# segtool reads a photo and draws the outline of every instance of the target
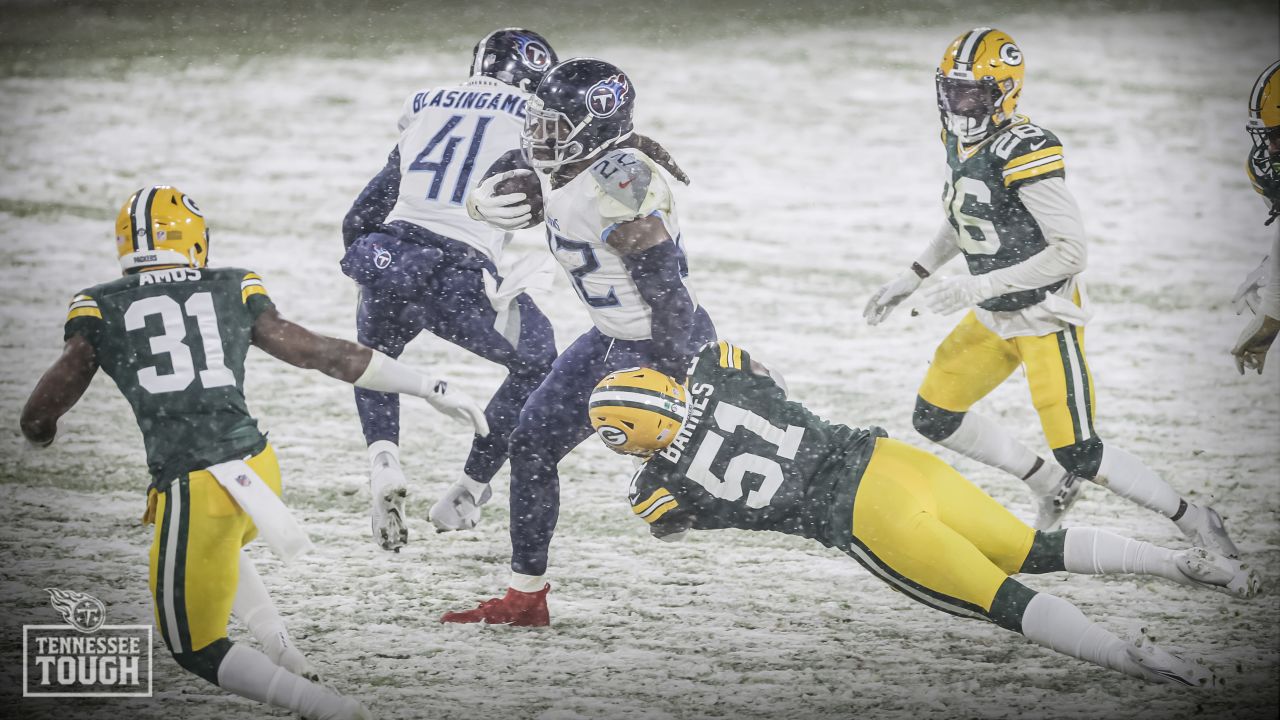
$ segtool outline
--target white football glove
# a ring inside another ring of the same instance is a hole
[[[1274,321],[1263,314],[1256,314],[1242,331],[1231,351],[1240,375],[1245,374],[1246,370],[1254,370],[1260,375],[1263,371],[1267,354],[1276,336]]]
[[[1261,302],[1260,289],[1269,282],[1269,255],[1263,257],[1259,266],[1249,273],[1244,281],[1240,284],[1232,298],[1232,303],[1237,315],[1242,314],[1246,309],[1255,314]]]
[[[941,315],[948,315],[967,308],[993,295],[990,279],[979,276],[959,276],[948,278],[943,278],[924,291],[924,303],[931,312]]]
[[[448,381],[441,379],[437,379],[432,383],[431,390],[425,397],[434,409],[451,418],[472,425],[476,435],[485,436],[489,435],[489,427],[482,407],[468,395],[460,390],[450,389]]]
[[[873,326],[877,325],[885,319],[895,307],[914,292],[920,286],[922,279],[914,271],[909,269],[891,282],[881,287],[870,299],[864,309],[864,317],[869,325]]]
[[[507,179],[532,174],[532,170],[522,169],[515,169],[496,174],[484,180],[467,194],[466,207],[470,217],[506,231],[518,230],[528,226],[532,220],[532,207],[527,201],[528,195],[522,192],[498,195],[495,188],[497,184]]]

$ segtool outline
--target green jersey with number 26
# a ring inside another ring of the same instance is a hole
[[[949,170],[942,198],[947,219],[957,233],[957,244],[965,257],[970,273],[975,276],[1020,263],[1047,247],[1038,223],[1019,198],[1018,189],[1028,184],[1055,177],[1065,177],[1062,146],[1056,136],[1019,115],[1014,121],[977,145],[965,148],[952,133],[942,131]],[[1047,293],[1057,290],[1065,281],[1041,288],[1005,294],[979,303],[981,308],[991,311],[1011,311],[1025,308],[1042,301]]]
[[[688,416],[673,443],[644,463],[634,478],[629,493],[633,512],[649,523],[654,534],[661,536],[688,529],[722,529],[769,530],[815,539],[829,546],[848,548],[851,536],[853,499],[877,438],[886,434],[878,428],[864,430],[828,422],[798,403],[787,400],[782,389],[771,378],[753,373],[748,352],[724,342],[708,344],[698,353],[688,379]]]
[[[73,298],[65,326],[64,337],[82,336],[92,344],[98,365],[112,378],[132,407],[146,447],[148,465],[157,487],[163,489],[172,479],[210,465],[259,452],[266,442],[247,408],[243,393],[244,361],[252,340],[252,324],[272,303],[258,275],[242,269],[176,268],[140,272],[81,291]]]

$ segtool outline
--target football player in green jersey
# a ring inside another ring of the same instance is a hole
[[[1055,529],[1083,486],[1079,478],[1090,479],[1131,501],[1171,519],[1192,543],[1234,558],[1239,554],[1214,508],[1189,502],[1139,459],[1110,442],[1104,444],[1094,427],[1094,391],[1084,346],[1084,326],[1091,315],[1080,274],[1086,266],[1086,240],[1079,208],[1065,184],[1064,149],[1055,135],[1015,112],[1025,73],[1023,52],[1006,33],[982,26],[960,35],[946,50],[935,76],[948,169],[943,198],[945,220],[925,252],[899,277],[876,291],[863,313],[871,326],[880,323],[931,274],[962,253],[969,273],[935,282],[924,291],[926,307],[940,315],[969,310],[938,348],[918,394],[912,423],[922,435],[948,448],[1024,479],[1038,500],[1037,529]],[[1045,461],[993,421],[969,409],[998,386],[1019,366],[1025,367],[1032,401],[1057,464]]]
[[[1280,331],[1280,224],[1274,224],[1271,251],[1238,289],[1233,299],[1238,315],[1247,309],[1254,315],[1249,324],[1243,329],[1232,351],[1238,370],[1243,375],[1247,368],[1262,373],[1266,355]],[[1247,128],[1253,139],[1253,145],[1246,166],[1252,186],[1264,198],[1268,211],[1267,225],[1272,225],[1280,214],[1280,60],[1265,69],[1255,83],[1250,98]]]
[[[826,421],[787,397],[779,377],[755,362],[745,350],[720,341],[706,345],[698,354],[684,384],[649,368],[618,371],[604,378],[591,393],[589,415],[599,437],[615,451],[645,458],[630,487],[630,505],[658,538],[673,539],[691,529],[737,529],[779,532],[809,538],[846,552],[877,577],[918,602],[953,615],[991,621],[1051,649],[1150,681],[1212,687],[1217,681],[1206,667],[1183,660],[1144,641],[1129,644],[1091,621],[1067,600],[1028,588],[1010,575],[1062,571],[1088,574],[1127,573],[1159,576],[1186,585],[1216,588],[1246,598],[1255,594],[1261,583],[1256,573],[1241,563],[1200,548],[1175,551],[1087,527],[1037,533],[934,455],[889,438],[880,428],[859,429]]]
[[[144,440],[151,478],[145,521],[157,523],[150,553],[150,582],[157,626],[178,665],[235,694],[293,710],[310,719],[370,717],[359,703],[315,682],[314,672],[292,643],[255,567],[242,548],[262,530],[269,539],[276,524],[270,514],[252,514],[251,496],[230,495],[227,488],[260,486],[277,511],[281,477],[273,450],[248,411],[243,393],[244,359],[251,344],[284,361],[372,390],[420,396],[449,416],[472,423],[479,435],[488,433],[481,407],[441,379],[427,377],[376,351],[345,341],[318,335],[281,317],[257,274],[240,268],[207,268],[209,242],[204,217],[190,197],[170,186],[153,186],[134,193],[120,210],[115,236],[123,277],[76,293],[66,318],[64,351],[39,381],[22,412],[21,431],[32,444],[44,447],[54,442],[58,421],[82,396],[99,367],[109,374],[132,407]],[[227,623],[234,611],[267,652],[227,639]]]

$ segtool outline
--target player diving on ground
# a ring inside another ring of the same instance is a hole
[[[1010,575],[1063,571],[1087,574],[1127,573],[1159,576],[1184,585],[1215,588],[1247,599],[1258,592],[1259,575],[1238,561],[1201,548],[1176,551],[1088,527],[1046,532],[1032,529],[934,455],[888,437],[879,427],[861,429],[826,421],[787,397],[780,378],[753,360],[745,349],[720,341],[706,345],[697,356],[684,384],[648,367],[616,372],[601,380],[591,395],[589,416],[599,438],[614,451],[645,459],[631,482],[629,498],[633,513],[647,522],[653,535],[669,541],[688,531],[730,528],[774,531],[809,538],[849,554],[875,576],[919,603],[957,616],[991,621],[1050,649],[1146,680],[1211,688],[1218,682],[1211,670],[1162,650],[1145,638],[1133,644],[1120,639],[1062,598],[1032,589]]]
[[[1022,51],[1006,33],[985,26],[962,34],[948,47],[937,70],[936,83],[947,163],[943,200],[945,218],[930,245],[901,276],[880,288],[867,303],[863,316],[874,326],[957,254],[963,254],[969,274],[937,281],[923,291],[926,306],[940,315],[970,309],[937,349],[918,394],[912,423],[921,434],[947,448],[1022,478],[1038,500],[1037,529],[1055,529],[1081,490],[1080,478],[1091,480],[1122,497],[1171,519],[1192,543],[1234,558],[1239,554],[1214,508],[1188,501],[1136,456],[1101,438],[1094,428],[1095,394],[1084,345],[1084,326],[1090,316],[1082,278],[1088,252],[1081,214],[1065,183],[1064,147],[1054,134],[1015,113],[1025,71]],[[1025,368],[1033,405],[1058,465],[1045,461],[997,423],[970,408],[1006,380],[1019,365]]]
[[[361,704],[318,683],[311,665],[291,642],[284,623],[244,548],[261,531],[267,538],[289,519],[278,499],[283,486],[274,451],[247,408],[243,390],[246,357],[250,344],[291,365],[312,369],[367,390],[421,396],[443,414],[471,423],[478,434],[488,433],[482,408],[441,378],[426,376],[376,351],[345,341],[315,334],[279,315],[259,275],[241,268],[208,268],[209,242],[204,216],[190,197],[170,186],[152,186],[135,192],[121,208],[116,223],[116,243],[123,277],[76,293],[65,322],[63,353],[40,379],[22,411],[21,430],[30,443],[44,448],[55,440],[58,420],[75,405],[101,367],[129,402],[144,439],[151,482],[144,521],[156,523],[149,558],[155,624],[179,666],[236,695],[286,708],[313,720],[371,717]],[[267,653],[227,639],[227,624],[232,613],[243,622]]]

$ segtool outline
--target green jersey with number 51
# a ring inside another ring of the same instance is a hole
[[[688,416],[672,443],[645,462],[634,478],[629,492],[633,512],[649,523],[654,534],[662,536],[689,529],[738,529],[780,532],[815,539],[829,546],[848,548],[851,539],[853,499],[877,438],[886,434],[878,428],[858,429],[826,421],[798,403],[787,400],[784,392],[771,378],[753,373],[748,352],[724,342],[708,344],[697,356],[688,379]]]
[[[246,406],[243,393],[244,361],[252,340],[252,327],[260,314],[273,305],[258,275],[241,268],[177,268],[139,272],[85,290],[73,297],[65,325],[64,338],[81,335],[93,345],[97,363],[110,375],[132,407],[143,437],[153,484],[162,491],[172,479],[207,466],[260,452],[266,441]]]
[[[1018,190],[1028,184],[1055,177],[1065,177],[1062,146],[1056,136],[1019,115],[1012,122],[983,141],[970,147],[962,146],[955,135],[944,130],[942,138],[946,149],[948,175],[942,198],[947,219],[957,233],[957,243],[966,260],[970,273],[976,276],[1017,264],[1038,253],[1047,246],[1039,224],[1019,199]],[[1045,295],[1060,288],[1066,280],[1038,289],[1008,293],[979,303],[979,307],[991,311],[1012,311],[1026,308],[1043,300]]]

